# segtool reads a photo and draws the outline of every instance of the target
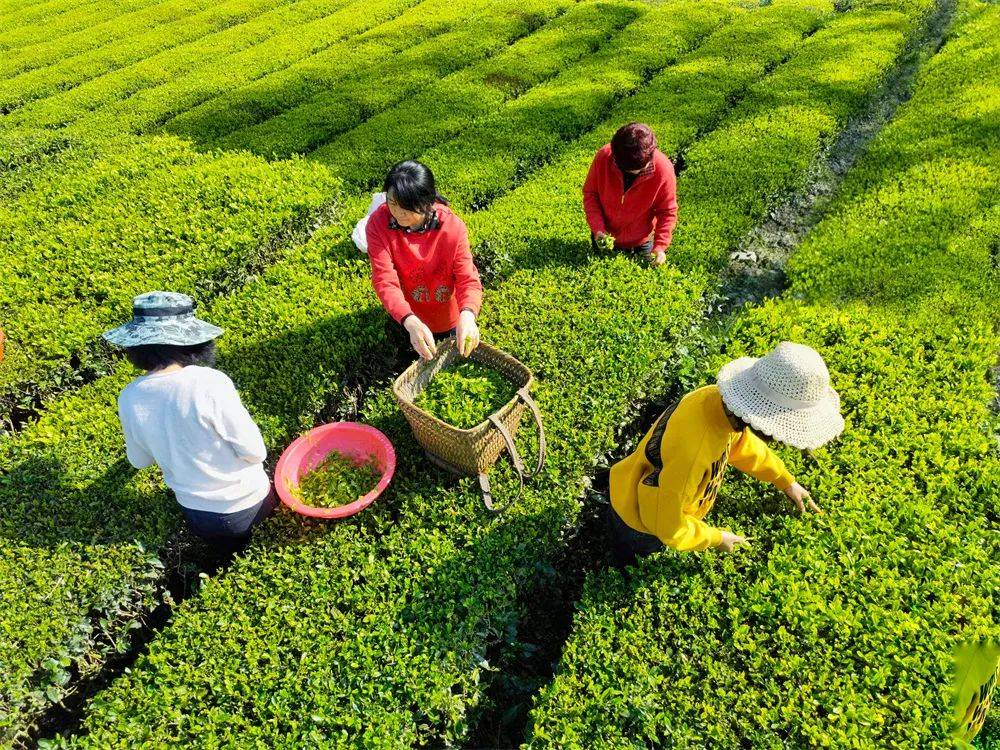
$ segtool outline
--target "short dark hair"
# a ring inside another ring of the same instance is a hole
[[[383,188],[387,196],[391,194],[396,203],[405,210],[427,213],[436,202],[447,205],[448,201],[437,192],[434,175],[426,165],[414,160],[406,160],[398,163],[391,168],[385,179]]]
[[[125,357],[137,368],[149,371],[163,368],[173,364],[184,366],[194,365],[213,366],[216,358],[216,352],[214,339],[200,344],[183,346],[163,344],[154,344],[134,346],[125,348]]]
[[[651,160],[658,146],[655,135],[648,125],[636,122],[632,122],[620,128],[614,135],[611,141],[611,150],[616,164],[621,170],[632,171],[644,168]]]

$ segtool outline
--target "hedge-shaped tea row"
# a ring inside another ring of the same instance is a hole
[[[23,50],[20,56],[10,55],[0,62],[0,70],[15,70],[28,65],[32,69],[0,82],[0,111],[10,112],[32,101],[60,92],[163,52],[222,31],[230,27],[250,22],[251,18],[273,10],[275,0],[256,0],[241,3],[229,2],[221,3],[200,12],[197,6],[203,0],[184,0],[180,2],[154,6],[150,11],[169,7],[178,18],[170,23],[159,14],[153,15],[152,28],[144,31],[117,19],[108,23],[110,30],[128,35],[125,39],[115,40],[79,54],[73,54],[71,44],[80,42],[73,38],[53,40],[46,45],[47,50],[39,50],[37,44]],[[93,38],[92,31],[80,32],[86,41]],[[52,59],[52,65],[41,62],[48,58]]]
[[[206,0],[170,0],[130,12],[125,17],[105,20],[93,27],[33,44],[25,48],[6,51],[0,63],[0,77],[7,78],[31,70],[54,64],[71,55],[77,55],[118,41],[123,37],[163,24],[174,22],[185,17],[199,13],[210,4]]]
[[[40,127],[58,127],[90,116],[90,132],[101,122],[115,133],[123,129],[107,119],[131,114],[137,118],[149,108],[166,108],[163,118],[174,112],[172,101],[182,87],[188,90],[188,98],[177,103],[190,106],[220,92],[220,82],[224,75],[258,77],[373,27],[411,7],[418,0],[352,0],[345,6],[342,0],[306,0],[279,7],[247,22],[155,55],[46,98],[32,102],[0,120],[0,125],[11,124]],[[204,78],[204,88],[196,85]]]
[[[617,100],[638,90],[652,74],[677,60],[732,11],[719,5],[706,4],[703,8],[662,6],[650,10],[591,56],[466,127],[459,135],[426,152],[423,157],[440,174],[447,174],[448,196],[457,206],[468,208],[474,201],[473,192],[463,183],[488,184],[491,195],[513,188],[516,175],[523,181],[537,164],[606,115],[610,106]],[[351,133],[313,152],[310,157],[331,164],[340,174],[366,176],[371,168],[369,160],[400,152],[402,143],[388,127],[389,120],[382,120],[380,129]],[[409,128],[399,134],[408,137]]]
[[[4,51],[14,49],[43,41],[61,34],[70,33],[90,26],[103,17],[113,16],[149,4],[149,0],[128,0],[116,4],[110,0],[98,0],[74,5],[63,0],[53,0],[53,2],[41,3],[22,8],[5,16],[3,20],[3,31],[0,35],[0,50]]]
[[[403,51],[454,29],[463,12],[472,12],[468,2],[448,3],[444,0],[407,0],[409,8],[393,7],[393,18],[337,44],[331,44],[328,32],[313,35],[300,33],[282,41],[273,40],[231,57],[222,64],[211,65],[161,87],[140,92],[128,100],[93,112],[76,123],[75,127],[104,129],[121,127],[136,132],[147,132],[215,97],[247,87],[254,91],[265,88],[272,107],[297,100],[299,90],[312,91],[314,85],[332,85],[348,72],[358,70],[368,74]],[[295,79],[302,71],[310,73],[303,82]],[[363,10],[370,13],[378,10],[378,5],[369,5]],[[556,7],[561,7],[574,0],[562,0]],[[532,20],[530,12],[524,20],[530,25]],[[353,23],[356,12],[347,16]],[[211,127],[210,122],[197,127]],[[484,5],[476,6],[484,13]],[[274,113],[266,110],[261,116]]]
[[[45,159],[70,146],[71,140],[63,135],[49,131],[27,130],[12,130],[5,132],[0,140],[0,173],[14,173],[15,169],[19,175],[28,174],[29,168],[36,169]],[[7,178],[11,175],[4,174],[4,180],[0,182],[0,197],[17,196],[17,191],[12,188]]]
[[[645,12],[647,6],[631,3],[601,3],[583,4],[493,59],[471,69],[454,74],[382,113],[372,117],[335,140],[336,146],[325,149],[323,159],[350,185],[365,186],[405,154],[417,153],[452,136],[471,122],[501,108],[509,101],[604,45],[628,22]]]
[[[699,314],[705,277],[668,271],[656,277],[623,256],[580,258],[587,241],[578,210],[543,215],[551,232],[548,243],[529,243],[519,257],[519,267],[493,294],[483,320],[499,345],[519,353],[541,377],[537,396],[545,411],[552,449],[544,480],[533,486],[516,509],[484,526],[478,500],[468,481],[442,494],[440,474],[420,477],[427,470],[385,391],[366,412],[366,418],[388,431],[400,449],[401,464],[392,503],[381,503],[356,522],[310,531],[286,516],[269,523],[248,552],[225,576],[206,585],[197,600],[189,600],[133,672],[100,696],[92,708],[80,746],[126,743],[149,747],[163,741],[241,742],[258,747],[276,741],[372,746],[441,745],[461,738],[481,692],[488,646],[514,636],[517,586],[537,576],[554,553],[564,525],[576,516],[578,494],[593,456],[609,447],[615,428],[630,415],[632,399],[661,388],[656,379],[664,353],[664,331],[669,342]],[[585,163],[547,183],[551,192],[578,193]],[[665,113],[641,112],[659,128],[668,129]],[[280,600],[260,597],[262,590],[281,591]],[[754,133],[748,132],[741,147],[753,150]],[[761,148],[761,169],[767,169],[769,149]]]
[[[404,36],[405,49],[395,49],[391,41],[378,36],[339,54],[326,54],[234,91],[198,110],[189,111],[166,126],[169,130],[202,140],[208,139],[213,148],[244,148],[281,157],[308,149],[309,144],[326,132],[341,132],[363,121],[371,113],[378,112],[452,73],[496,55],[567,10],[575,0],[539,1],[494,0],[486,4],[457,0],[448,5],[449,19],[464,19],[421,43],[409,43]],[[300,101],[307,100],[318,92],[326,92],[319,97],[326,107],[294,107]],[[231,138],[224,136],[237,127]]]
[[[210,145],[221,148],[242,148],[282,156],[309,151],[397,102],[403,102],[389,111],[419,112],[415,105],[423,106],[423,123],[432,125],[427,130],[464,124],[476,114],[461,108],[487,107],[504,98],[503,76],[525,63],[524,88],[573,64],[646,8],[638,4],[584,3],[494,56],[447,76],[456,65],[482,56],[483,48],[493,51],[486,39],[471,45],[461,39],[470,32],[464,28],[443,35],[428,43],[412,48],[377,69],[381,85],[372,87],[364,75],[353,75],[334,87],[328,87],[302,104],[261,123],[226,134],[227,123],[212,127],[212,132],[222,135]],[[262,109],[248,90],[240,90],[226,99],[240,99],[239,108]],[[540,13],[537,17],[523,16],[522,23],[537,25],[543,18]],[[426,142],[419,138],[408,147],[411,154]],[[248,120],[239,109],[228,120]],[[396,140],[410,133],[398,133],[395,126],[392,131]],[[462,27],[478,23],[472,17]],[[451,109],[451,102],[460,102],[459,109]],[[372,171],[363,166],[366,177]],[[562,10],[555,6],[546,12]],[[275,109],[272,103],[264,111]]]
[[[65,362],[78,354],[77,368],[86,368],[99,333],[120,319],[129,308],[132,296],[150,288],[167,287],[204,297],[240,285],[247,274],[282,251],[282,235],[306,231],[317,210],[330,202],[337,183],[323,167],[299,160],[274,166],[246,154],[198,155],[172,137],[137,141],[119,140],[113,145],[79,143],[43,158],[46,163],[5,171],[0,208],[0,264],[4,269],[4,281],[0,288],[0,322],[8,337],[7,356],[0,371],[0,426],[4,423],[27,385],[34,392],[48,392],[66,378]]]
[[[19,617],[1,625],[10,647],[1,659],[10,678],[0,694],[9,695],[7,735],[25,730],[50,700],[57,700],[67,687],[68,665],[98,668],[110,645],[127,633],[128,624],[152,604],[158,574],[155,561],[134,547],[137,541],[149,549],[160,549],[176,524],[176,511],[145,474],[134,480],[124,468],[113,398],[125,375],[103,380],[52,403],[43,418],[13,439],[3,465],[15,479],[3,501],[11,538],[32,539],[30,549],[6,550],[12,587],[3,597],[13,603],[23,579],[52,578],[40,590],[59,592],[20,611]],[[337,409],[337,394],[353,363],[364,362],[372,373],[385,372],[386,365],[371,361],[370,352],[384,350],[384,317],[369,289],[363,261],[344,240],[331,254],[327,234],[270,268],[260,281],[232,296],[218,299],[204,314],[228,329],[221,342],[224,366],[244,389],[244,397],[272,446],[279,448],[326,409]],[[95,485],[113,513],[95,528],[95,518],[79,497]],[[60,536],[100,542],[93,547],[60,547],[57,560],[38,554],[38,549]],[[60,466],[58,483],[41,483],[52,491],[38,492],[28,477],[33,465]],[[88,614],[95,611],[103,622],[97,632],[90,631]],[[146,510],[145,522],[132,530],[137,507]],[[37,520],[59,518],[58,530]],[[360,199],[348,215],[364,208]],[[91,446],[81,464],[82,445]]]
[[[968,1],[948,43],[921,74],[916,92],[848,177],[839,199],[790,264],[792,284],[784,299],[742,314],[725,357],[760,353],[785,338],[815,345],[828,360],[848,416],[848,430],[803,474],[825,504],[827,516],[811,519],[806,531],[782,517],[760,517],[761,491],[756,486],[723,501],[721,521],[757,538],[757,549],[730,559],[667,553],[644,565],[631,583],[609,573],[591,579],[559,672],[534,711],[534,747],[591,747],[608,740],[664,746],[737,742],[749,746],[949,747],[951,651],[960,641],[1000,638],[1000,462],[988,431],[993,390],[988,375],[1000,343],[996,304],[1000,281],[990,267],[1000,229],[1000,127],[979,114],[1000,98],[1000,50],[990,43],[1000,19],[999,9]],[[925,269],[913,262],[915,248]]]

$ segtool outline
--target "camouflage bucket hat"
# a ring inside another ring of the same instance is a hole
[[[158,344],[185,346],[201,344],[216,338],[224,332],[221,328],[200,320],[194,316],[195,304],[191,297],[179,293],[156,291],[136,296],[133,301],[133,320],[103,334],[104,340],[121,347],[129,347]]]

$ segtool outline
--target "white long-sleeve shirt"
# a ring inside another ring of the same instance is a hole
[[[173,490],[179,503],[186,508],[221,513],[230,513],[253,507],[270,492],[270,482],[263,466],[266,450],[260,431],[243,405],[230,378],[216,369],[188,365],[179,371],[138,377],[126,386],[118,397],[119,416],[124,430],[128,461],[137,468],[144,468],[156,463],[162,471],[165,483]]]

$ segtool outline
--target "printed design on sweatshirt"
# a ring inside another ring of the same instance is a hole
[[[699,510],[704,509],[706,510],[713,505],[723,481],[728,462],[730,449],[728,445],[720,458],[713,462],[712,466],[708,473],[709,478],[702,496],[698,501],[697,506]]]
[[[452,289],[446,285],[439,285],[435,291],[435,300],[439,303],[445,303],[452,297]]]
[[[661,447],[667,425],[678,405],[679,401],[669,406],[660,416],[655,424],[645,449],[645,456],[647,460],[653,467],[653,471],[642,480],[643,484],[652,487],[658,487],[660,474],[663,468]]]
[[[992,695],[1000,677],[1000,665],[998,668],[973,694],[959,726],[963,738],[970,741],[978,735],[983,726],[991,704]]]
[[[430,293],[428,287],[422,284],[413,288],[411,292],[411,296],[415,302],[425,303],[430,301]]]

